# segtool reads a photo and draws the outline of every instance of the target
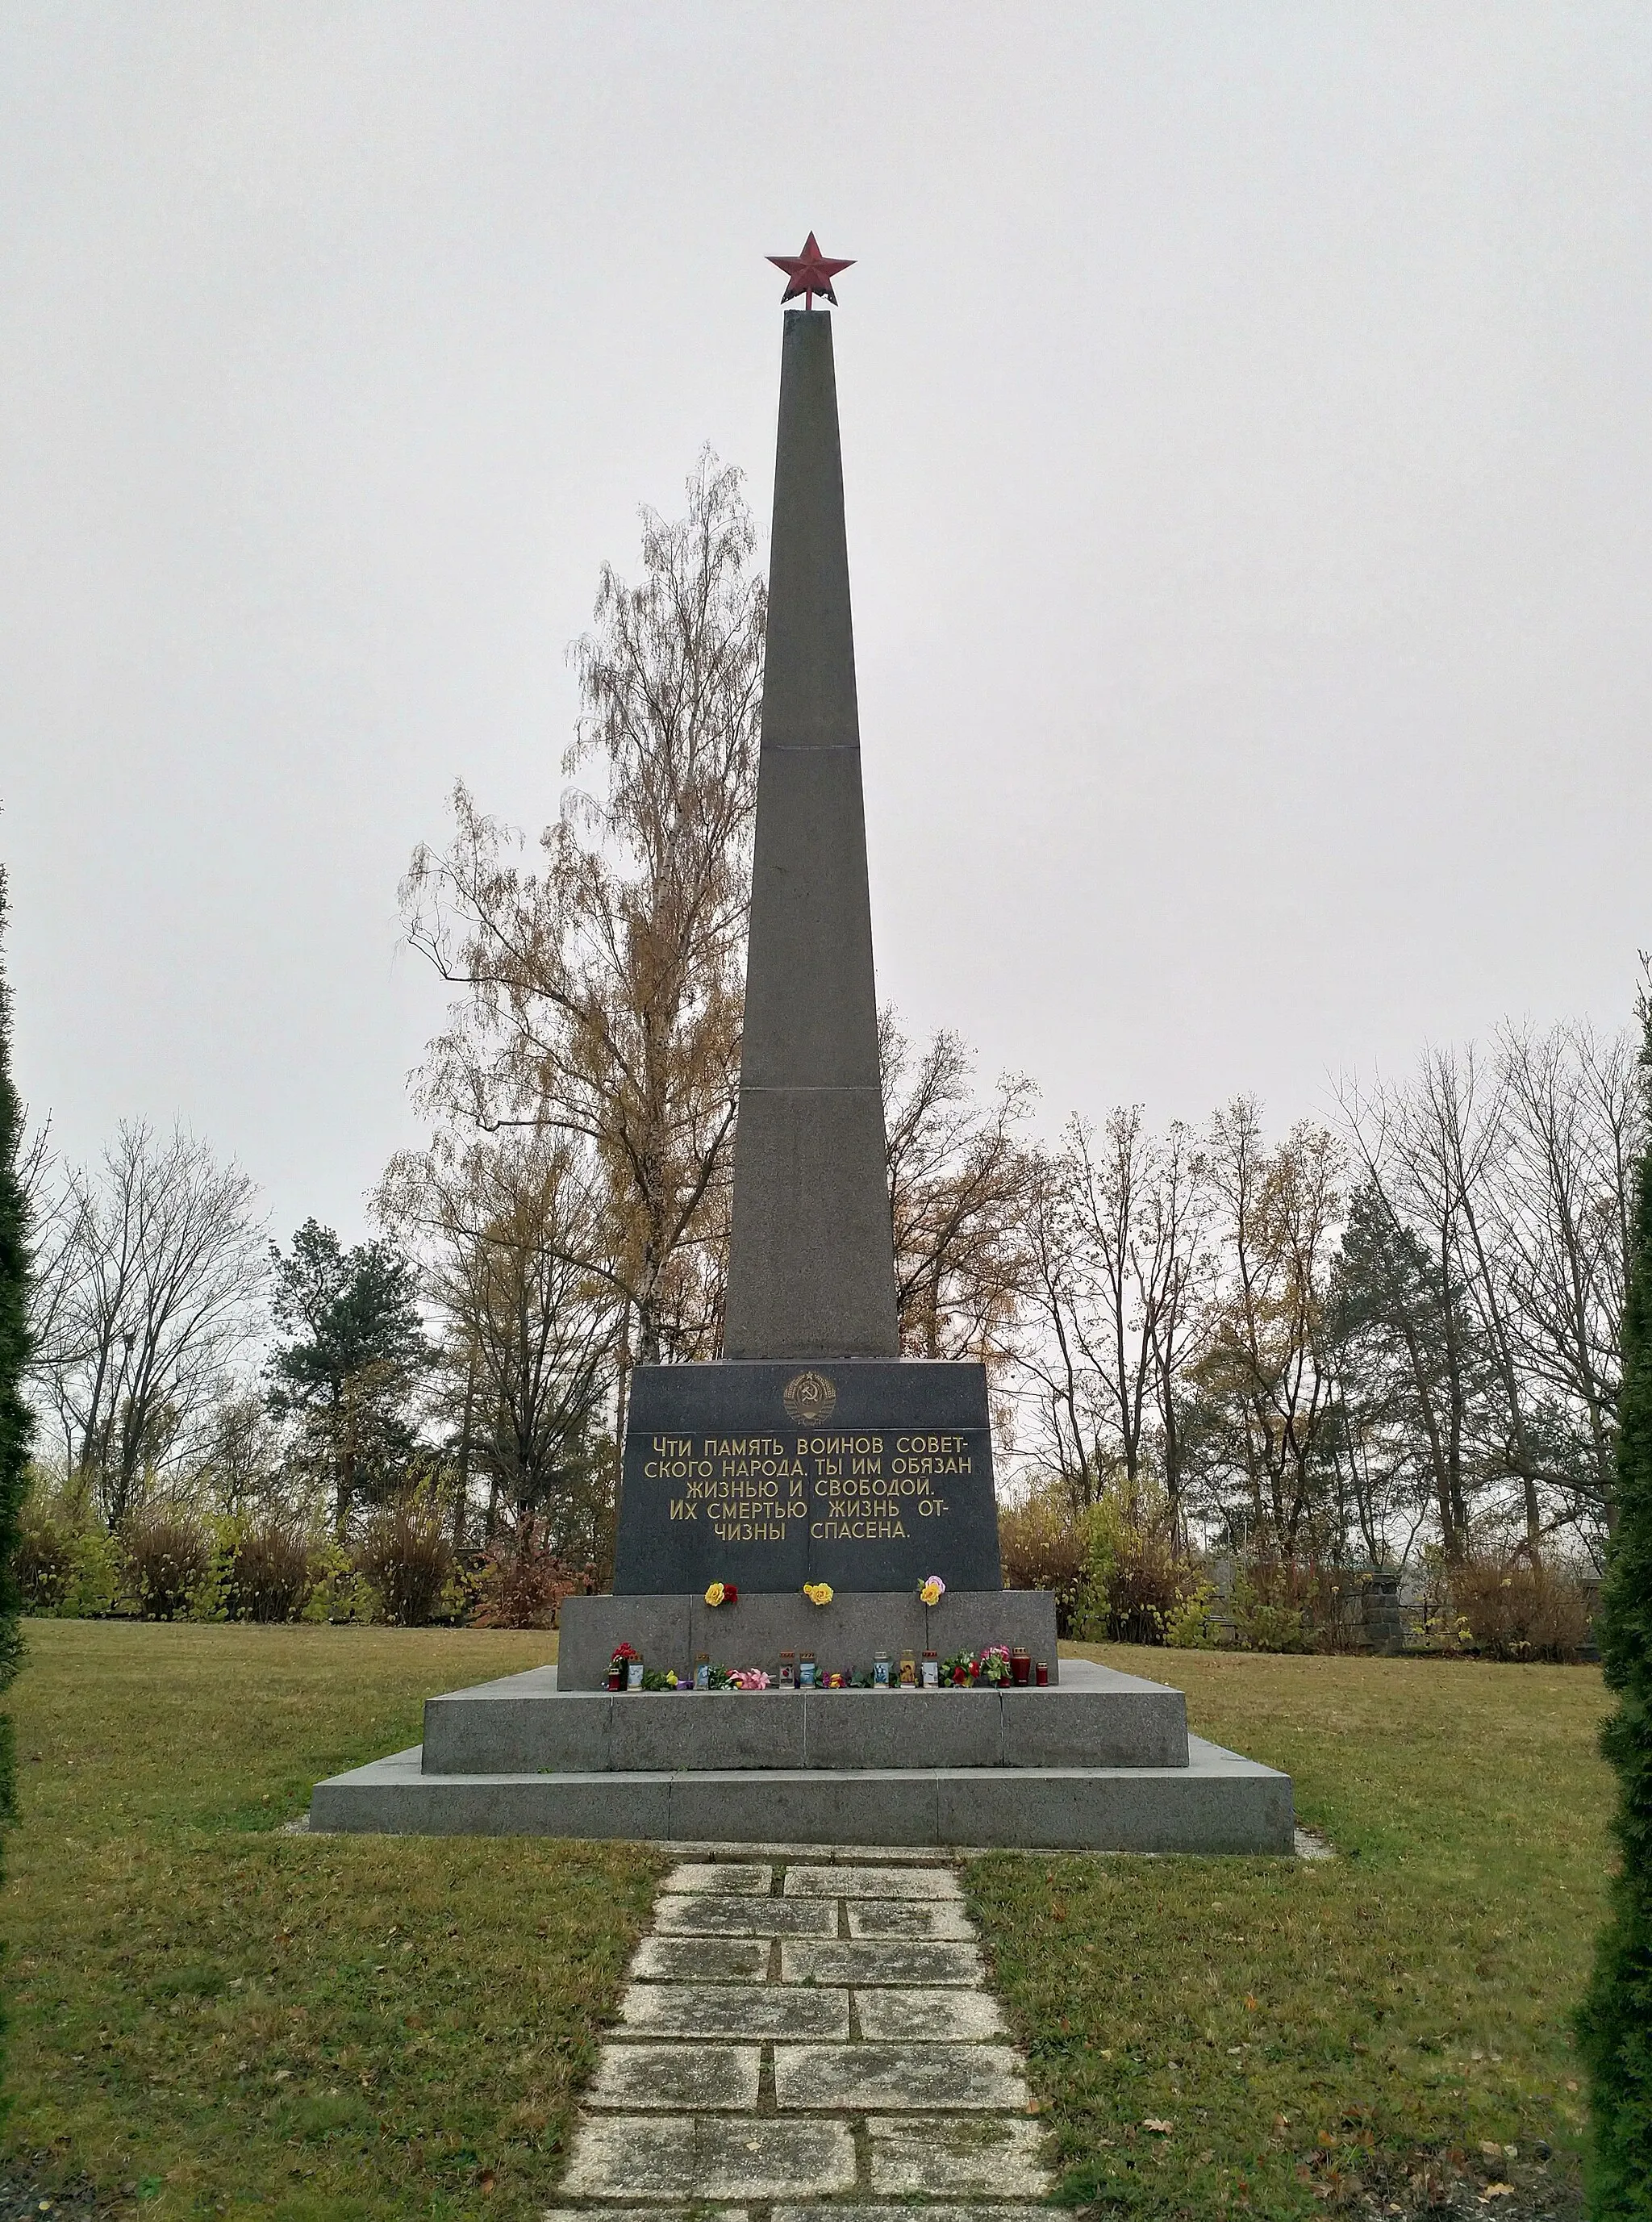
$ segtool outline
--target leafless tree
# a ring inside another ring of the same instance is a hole
[[[518,1535],[533,1521],[562,1555],[598,1556],[611,1488],[611,1446],[601,1429],[605,1399],[611,1391],[618,1302],[610,1280],[576,1262],[599,1246],[603,1199],[585,1150],[539,1129],[402,1154],[393,1160],[378,1196],[379,1213],[414,1246],[443,1327],[441,1343],[458,1419],[455,1543],[464,1545],[472,1477],[488,1485],[487,1540],[502,1516]]]
[[[1490,1208],[1501,1280],[1506,1288],[1515,1358],[1535,1399],[1550,1420],[1547,1459],[1541,1449],[1530,1467],[1577,1511],[1612,1525],[1617,1403],[1633,1169],[1643,1145],[1642,1099],[1632,1045],[1625,1035],[1605,1039],[1579,1023],[1536,1037],[1525,1029],[1505,1029],[1497,1045],[1503,1105],[1503,1145]]]
[[[86,1477],[105,1520],[118,1527],[153,1484],[178,1475],[202,1449],[201,1435],[233,1363],[258,1332],[266,1265],[253,1180],[180,1128],[163,1140],[145,1123],[122,1125],[97,1165],[65,1174],[61,1206],[68,1228],[53,1334],[34,1378],[58,1422],[67,1472]]]
[[[976,1359],[999,1373],[1013,1355],[1017,1321],[1028,1273],[1026,1221],[1033,1161],[1020,1135],[1035,1093],[1028,1081],[1006,1076],[986,1103],[974,1095],[971,1053],[955,1032],[941,1030],[917,1057],[890,1009],[881,1014],[880,1044],[901,1342],[908,1355],[933,1359]]]
[[[75,1274],[77,1215],[74,1194],[64,1177],[51,1145],[49,1121],[30,1129],[25,1118],[25,1139],[17,1169],[29,1228],[30,1268],[28,1284],[28,1340],[35,1381],[47,1379],[66,1360],[70,1296]]]
[[[1334,1136],[1309,1122],[1301,1122],[1271,1152],[1265,1145],[1258,1102],[1245,1096],[1217,1114],[1211,1121],[1209,1155],[1214,1234],[1223,1267],[1223,1284],[1213,1303],[1195,1377],[1217,1423],[1212,1467],[1244,1488],[1255,1528],[1281,1556],[1292,1560],[1311,1537],[1330,1459],[1331,1378],[1326,1360],[1326,1309],[1342,1204],[1342,1156]]]
[[[542,869],[523,871],[516,838],[456,789],[454,838],[444,853],[419,849],[403,890],[409,938],[463,995],[423,1065],[417,1098],[435,1120],[493,1133],[516,1126],[571,1138],[592,1152],[606,1198],[587,1250],[567,1262],[606,1283],[622,1305],[621,1363],[707,1355],[719,1337],[730,1152],[737,1096],[743,957],[755,791],[765,594],[750,567],[755,539],[737,474],[706,454],[690,485],[687,518],[673,523],[643,512],[642,582],[632,587],[604,568],[593,630],[576,648],[584,709],[565,770],[596,769],[598,792],[568,794],[559,821],[541,836]]]
[[[1385,1260],[1379,1292],[1383,1315],[1404,1345],[1413,1425],[1424,1442],[1439,1536],[1449,1561],[1460,1560],[1468,1547],[1474,1503],[1491,1470],[1487,1383],[1500,1382],[1507,1397],[1511,1371],[1507,1339],[1496,1335],[1503,1317],[1499,1291],[1485,1285],[1484,1183],[1498,1144],[1499,1092],[1473,1050],[1461,1056],[1430,1051],[1410,1088],[1349,1082],[1340,1090],[1346,1130],[1356,1156],[1378,1238],[1372,1247]],[[1524,1407],[1517,1399],[1506,1411],[1505,1446],[1517,1455],[1524,1435]],[[1405,1271],[1408,1246],[1415,1245],[1417,1267]]]
[[[1179,1123],[1161,1140],[1148,1133],[1139,1106],[1112,1112],[1099,1133],[1080,1119],[1069,1121],[1062,1150],[1042,1157],[1032,1189],[1028,1240],[1030,1302],[1042,1329],[1023,1359],[1024,1376],[1035,1384],[1049,1457],[1079,1503],[1091,1502],[1114,1470],[1134,1500],[1150,1452],[1173,1522],[1179,1516],[1181,1484],[1180,1389],[1197,1346],[1199,1315],[1211,1268],[1206,1238],[1210,1188],[1206,1155]]]
[[[1428,1265],[1392,1317],[1406,1339],[1416,1409],[1431,1469],[1437,1522],[1448,1559],[1467,1553],[1477,1522],[1511,1515],[1526,1553],[1536,1559],[1557,1527],[1575,1526],[1586,1536],[1611,1525],[1615,1409],[1631,1171],[1641,1142],[1642,1115],[1630,1044],[1572,1025],[1544,1035],[1505,1027],[1491,1054],[1430,1050],[1409,1083],[1342,1088],[1346,1127],[1396,1258],[1407,1240],[1419,1245]]]

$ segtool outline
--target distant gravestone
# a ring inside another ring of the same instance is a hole
[[[956,1590],[998,1590],[1001,1578],[985,1373],[980,1366],[940,1362],[853,1360],[802,1366],[792,1361],[640,1367],[632,1378],[614,1586],[619,1594],[687,1592],[722,1579],[754,1592],[798,1591],[806,1580],[850,1591],[910,1590],[934,1572]]]

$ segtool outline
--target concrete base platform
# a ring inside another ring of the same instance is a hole
[[[445,1775],[423,1773],[419,1747],[316,1785],[310,1823],[316,1831],[428,1834],[516,1834],[704,1843],[787,1840],[813,1843],[1291,1855],[1294,1839],[1290,1778],[1192,1736],[1187,1766],[1178,1767],[629,1772]]]

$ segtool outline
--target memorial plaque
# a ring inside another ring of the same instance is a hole
[[[824,1581],[845,1591],[910,1591],[932,1573],[960,1591],[999,1590],[1001,1576],[985,1368],[952,1362],[847,1360],[808,1362],[742,1361],[641,1367],[631,1377],[614,1582],[616,1595],[698,1592],[718,1579],[753,1592],[799,1591],[805,1581]]]

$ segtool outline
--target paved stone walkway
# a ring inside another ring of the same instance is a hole
[[[1030,2222],[1048,2183],[1021,2057],[1010,2041],[950,1866],[828,1863],[748,1860],[680,1864],[666,1879],[585,2106],[552,2222],[580,2207],[615,2218],[616,2202],[654,2221],[714,2206],[719,2222],[855,2222],[921,2213],[936,2222]]]

